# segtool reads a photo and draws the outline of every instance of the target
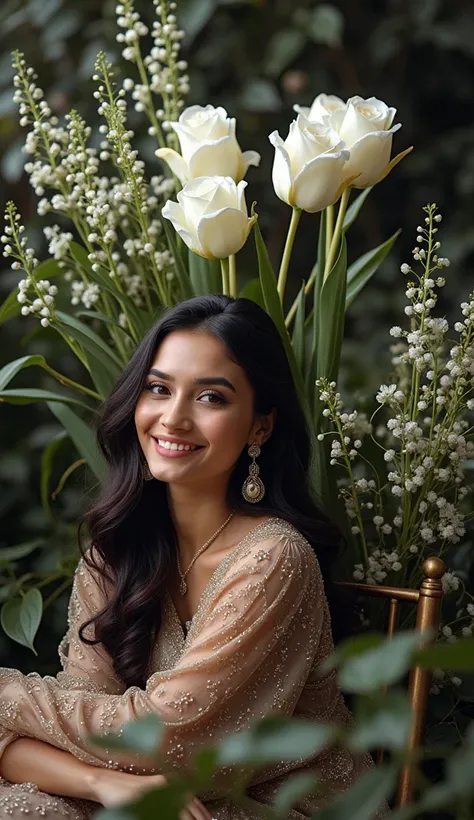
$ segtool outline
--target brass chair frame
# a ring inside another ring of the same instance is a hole
[[[443,594],[441,579],[447,569],[440,558],[432,556],[424,561],[422,570],[425,577],[419,589],[400,588],[370,585],[352,582],[337,582],[337,586],[356,591],[362,596],[384,598],[389,600],[389,608],[387,632],[389,637],[396,631],[399,605],[400,602],[406,601],[417,605],[416,622],[415,628],[421,631],[429,630],[433,641],[438,632]],[[409,700],[412,711],[412,724],[407,749],[413,750],[420,746],[422,742],[429,694],[433,672],[416,665],[410,672],[408,690]],[[414,790],[413,772],[409,766],[404,766],[400,774],[397,798],[397,807],[404,807],[412,801]]]

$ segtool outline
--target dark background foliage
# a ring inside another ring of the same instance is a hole
[[[271,182],[272,149],[266,136],[276,128],[285,138],[295,103],[309,104],[318,92],[378,97],[396,108],[403,127],[395,138],[396,153],[413,143],[415,150],[369,198],[350,236],[349,253],[354,258],[385,239],[399,227],[404,230],[390,257],[349,312],[343,361],[344,384],[349,393],[376,388],[390,369],[388,328],[403,321],[404,281],[398,266],[409,257],[424,203],[436,200],[442,213],[442,254],[452,260],[441,308],[449,317],[472,287],[474,160],[474,12],[471,0],[335,0],[330,4],[307,0],[178,0],[178,16],[187,33],[182,54],[190,63],[191,103],[222,105],[238,120],[238,137],[243,149],[257,149],[262,155],[261,168],[249,170],[248,202],[257,200],[261,226],[275,261],[280,255],[290,212],[275,196]],[[120,64],[116,33],[114,3],[110,0],[3,0],[0,10],[0,205],[13,198],[24,216],[31,242],[45,253],[42,235],[43,221],[36,216],[34,197],[22,169],[25,132],[20,128],[12,94],[11,49],[20,48],[37,70],[48,100],[59,117],[75,106],[94,127],[99,123],[91,78],[96,53],[103,48]],[[56,499],[50,501],[51,515],[41,505],[40,472],[42,451],[60,429],[47,409],[39,405],[16,407],[3,405],[0,410],[0,548],[42,538],[45,544],[19,563],[18,574],[53,570],[60,558],[70,570],[77,559],[76,524],[90,491],[88,476],[77,471]],[[68,588],[49,606],[35,642],[39,659],[0,633],[0,663],[52,675],[57,669],[56,648],[64,627]],[[1,328],[0,365],[27,352],[43,353],[56,369],[80,380],[79,367],[55,336],[24,319],[13,319]],[[290,295],[294,295],[315,260],[317,217],[304,214],[290,273]],[[137,128],[137,146],[153,168],[153,143],[134,111],[131,124]],[[55,457],[51,488],[77,455],[65,445]],[[242,283],[256,274],[252,243],[239,260]],[[453,555],[453,564],[470,573],[471,543],[466,543]],[[49,386],[46,377],[30,368],[14,385]],[[2,301],[19,277],[7,269],[0,272],[0,297]],[[149,0],[137,0],[136,7],[147,22],[154,10]],[[7,578],[2,579],[0,602],[8,596]],[[59,590],[57,585],[42,591],[45,598]],[[124,77],[132,71],[124,65]]]

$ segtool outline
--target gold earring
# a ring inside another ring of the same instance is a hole
[[[260,469],[256,463],[256,459],[260,454],[261,450],[258,444],[254,443],[248,448],[248,454],[252,459],[249,469],[249,475],[246,479],[242,487],[242,494],[245,500],[250,503],[256,503],[262,500],[265,494],[265,487],[259,475]]]
[[[149,481],[154,479],[154,477],[151,472],[147,462],[145,461],[143,464],[142,473],[143,471],[143,480],[145,481]]]

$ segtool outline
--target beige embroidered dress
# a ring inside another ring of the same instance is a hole
[[[318,665],[332,650],[329,617],[318,562],[309,544],[293,526],[276,517],[258,526],[225,557],[213,575],[185,635],[170,596],[165,600],[162,624],[151,659],[146,688],[131,687],[126,689],[114,674],[110,658],[101,645],[88,646],[79,641],[78,628],[103,606],[103,593],[90,569],[80,560],[75,576],[69,607],[69,629],[58,648],[63,668],[55,678],[0,667],[0,755],[16,736],[30,736],[67,751],[92,765],[148,774],[158,773],[151,761],[137,755],[89,746],[87,735],[115,733],[130,719],[155,712],[165,723],[163,772],[185,767],[193,754],[202,746],[248,726],[254,719],[273,713],[346,723],[351,719],[336,685],[334,673],[318,679]],[[311,761],[305,759],[272,767],[258,773],[247,792],[253,800],[269,805],[277,788],[297,770],[314,768],[335,791],[347,788],[370,763],[368,757],[354,758],[346,751],[330,749]],[[44,794],[32,784],[13,785],[0,778],[0,817],[21,817],[26,813],[52,818],[69,817],[75,820],[87,820],[100,808],[98,803]],[[248,820],[253,814],[211,794],[199,796],[217,820]],[[291,816],[296,820],[310,815],[319,806],[316,795],[303,800]],[[233,770],[223,770],[220,776],[232,778]]]

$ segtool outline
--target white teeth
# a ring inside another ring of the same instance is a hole
[[[187,451],[194,450],[198,448],[190,445],[185,445],[158,439],[159,445],[165,449],[172,450]]]

